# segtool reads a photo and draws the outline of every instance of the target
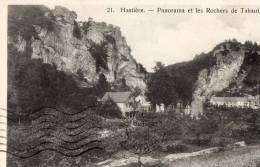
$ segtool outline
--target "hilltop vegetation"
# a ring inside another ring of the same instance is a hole
[[[202,53],[196,56],[193,60],[163,67],[153,73],[149,79],[147,84],[148,90],[146,95],[150,101],[154,104],[165,104],[167,107],[170,103],[175,105],[179,102],[185,105],[190,104],[192,100],[192,96],[199,73],[201,71],[204,69],[208,69],[216,64],[216,59],[212,56],[212,52],[206,54]]]
[[[258,44],[247,41],[243,44],[235,40],[230,40],[217,45],[213,50],[207,53],[201,53],[200,55],[196,55],[194,59],[190,61],[175,64],[163,67],[151,74],[147,84],[148,89],[146,94],[149,100],[154,104],[163,104],[167,106],[171,104],[175,105],[179,102],[183,104],[184,106],[191,103],[195,96],[203,96],[208,98],[214,94],[218,96],[236,96],[255,95],[259,94],[259,83],[260,47]],[[236,66],[237,71],[230,72],[231,68]],[[221,76],[227,77],[224,83],[221,79]],[[233,63],[237,60],[237,64]],[[230,66],[230,68],[226,67]]]

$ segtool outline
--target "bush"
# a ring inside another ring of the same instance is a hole
[[[73,34],[73,36],[79,39],[81,39],[82,38],[81,31],[79,27],[77,22],[75,21],[74,20]]]
[[[107,57],[108,57],[106,52],[104,48],[105,48],[105,43],[100,46],[96,44],[92,43],[91,48],[89,50],[91,54],[96,61],[96,72],[99,73],[102,67],[103,68],[105,69],[108,70],[107,61]]]
[[[186,143],[192,145],[197,145],[198,141],[197,143],[197,138],[195,136],[191,135],[190,136],[186,136],[182,139],[184,143]]]
[[[175,145],[170,145],[166,146],[166,148],[165,152],[170,153],[182,153],[187,151],[188,149],[188,147],[186,145],[182,144],[173,144]]]
[[[105,76],[102,72],[99,76],[98,82],[96,86],[96,91],[99,96],[103,96],[105,92],[109,91],[110,89],[110,85]]]
[[[210,134],[203,134],[199,136],[198,139],[198,145],[201,146],[205,146],[209,145],[212,137]]]
[[[52,107],[50,108],[64,106],[69,108],[73,110],[81,110],[89,106],[94,106],[96,102],[96,99],[94,95],[94,90],[85,88],[86,89],[82,89],[78,88],[77,84],[74,80],[72,75],[69,75],[64,72],[56,70],[56,67],[49,64],[45,64],[40,60],[32,59],[34,60],[28,60],[24,62],[17,62],[16,66],[11,70],[14,70],[12,77],[9,81],[13,87],[10,87],[8,91],[9,95],[8,102],[8,107],[9,109],[16,106],[20,108],[22,113],[13,112],[14,115],[18,114],[21,115],[31,113],[41,108]],[[9,52],[8,56],[9,56],[11,63],[11,60],[15,61],[14,52]],[[11,94],[9,93],[13,91],[17,91],[16,95]],[[17,54],[20,56],[24,56],[19,53]]]

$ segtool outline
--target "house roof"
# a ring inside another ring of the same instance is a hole
[[[113,100],[115,103],[123,103],[128,101],[130,97],[131,93],[132,92],[106,92],[104,96],[103,96],[101,101],[107,101],[109,99]]]

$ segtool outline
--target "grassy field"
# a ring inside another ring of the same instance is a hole
[[[249,146],[241,148],[237,148],[232,150],[209,154],[187,158],[176,160],[175,160],[168,162],[164,162],[157,161],[153,163],[146,164],[145,167],[260,167],[260,145],[256,145],[258,146]],[[127,165],[121,166],[119,167],[137,167],[137,163],[132,163]]]
[[[260,167],[260,145],[256,145],[258,146],[250,146],[222,152],[212,154],[203,156],[193,157],[187,159],[177,160],[165,165],[165,166],[170,167]]]
[[[159,160],[154,163],[150,163],[145,165],[145,167],[260,167],[260,145],[253,146],[248,146],[226,151],[199,156],[170,161],[170,162],[161,161],[165,155],[159,156],[152,156],[152,158]],[[12,156],[8,156],[8,166],[11,167],[21,166],[40,167],[48,167],[50,166],[55,167],[62,166],[71,167],[78,166],[82,167],[87,165],[89,158],[87,155],[82,156],[78,158],[65,158],[57,154],[50,152],[44,152],[36,156],[31,159],[18,159]],[[12,143],[18,142],[19,143],[26,139],[26,135],[22,133],[23,131],[19,129],[12,127],[13,128],[8,127],[10,128],[9,132],[9,136],[16,136],[16,138],[9,138]],[[129,164],[120,166],[119,164],[117,167],[136,167],[137,157]],[[115,161],[123,157],[118,157],[116,158],[110,158]],[[111,146],[111,142],[115,140],[114,139],[109,140]],[[102,165],[96,165],[100,167],[105,167]],[[112,148],[116,148],[114,143]],[[107,167],[113,167],[108,165],[109,166],[104,165]],[[108,124],[107,126],[113,129]],[[95,165],[89,165],[92,167]],[[144,161],[144,157],[142,160]]]

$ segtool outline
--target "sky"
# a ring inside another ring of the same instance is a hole
[[[133,57],[147,68],[148,71],[151,71],[156,61],[160,61],[166,65],[172,64],[184,61],[190,60],[197,54],[204,52],[208,52],[214,48],[217,44],[226,40],[235,38],[242,43],[246,40],[250,40],[260,42],[260,20],[259,22],[260,13],[256,14],[184,14],[159,14],[155,13],[135,14],[129,14],[117,12],[111,14],[106,12],[106,7],[113,7],[114,10],[119,11],[121,7],[126,7],[130,8],[135,7],[149,9],[157,9],[157,7],[166,8],[183,8],[187,9],[196,7],[205,9],[207,6],[213,9],[218,8],[230,8],[235,6],[233,5],[217,4],[194,5],[184,4],[181,5],[177,4],[165,5],[167,4],[154,5],[140,4],[142,5],[132,4],[128,5],[108,4],[90,4],[70,3],[61,5],[76,12],[78,16],[77,21],[87,21],[90,16],[95,21],[103,21],[107,23],[119,26],[123,36],[125,36],[128,44],[131,48]],[[246,6],[236,6],[236,8],[245,7],[256,8],[256,5]],[[55,4],[47,5],[48,7],[53,8]]]

